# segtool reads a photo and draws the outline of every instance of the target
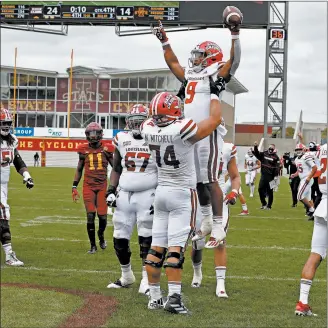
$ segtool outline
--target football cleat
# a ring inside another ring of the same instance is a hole
[[[176,293],[172,294],[174,295],[169,296],[167,301],[164,306],[164,310],[170,312],[174,314],[182,314],[186,315],[190,314],[189,310],[185,307],[181,299],[181,295]]]
[[[86,253],[91,254],[95,254],[97,250],[97,247],[95,246],[91,246],[90,250]]]
[[[263,205],[263,207],[262,205],[260,209],[262,210],[266,210],[267,209],[267,205]]]
[[[17,258],[16,255],[14,251],[10,252],[7,256],[6,254],[6,259],[5,264],[11,266],[24,266],[24,263]]]
[[[255,196],[252,194],[250,194],[250,198],[253,198]]]
[[[163,298],[159,298],[161,299],[155,300],[150,299],[148,303],[148,308],[149,310],[153,310],[162,309],[164,306],[164,302]]]
[[[225,290],[218,290],[218,289],[217,287],[216,293],[217,297],[222,298],[228,298],[228,296]]]
[[[313,313],[311,308],[308,304],[304,304],[300,301],[296,304],[295,315],[302,316],[316,316],[318,315]]]
[[[104,240],[104,235],[100,233],[98,232],[100,231],[97,232],[99,240],[99,244],[100,248],[104,250],[105,248],[106,250],[107,244],[106,240]]]
[[[242,210],[242,212],[238,215],[240,216],[244,216],[249,215],[249,214],[248,210]]]
[[[139,289],[138,293],[143,294],[148,296],[150,291],[150,289],[148,283],[148,279],[142,279],[140,283]]]
[[[132,285],[135,281],[135,277],[132,272],[130,277],[127,279],[122,277],[117,280],[114,282],[107,285],[107,288],[113,288],[117,289],[122,288],[127,288]]]

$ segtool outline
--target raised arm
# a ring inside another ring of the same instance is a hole
[[[154,33],[161,43],[163,48],[164,56],[167,66],[169,67],[171,71],[177,78],[180,82],[183,82],[184,78],[184,69],[180,64],[175,54],[170,45],[168,38],[161,22],[160,20],[159,22],[159,26],[153,29],[153,33]]]
[[[254,148],[252,152],[257,159],[261,162],[263,159],[263,152],[259,152],[257,142],[254,143]]]

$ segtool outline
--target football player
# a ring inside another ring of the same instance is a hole
[[[77,188],[82,176],[84,168],[83,196],[87,217],[87,231],[91,247],[88,253],[93,255],[97,250],[95,232],[95,218],[97,213],[99,220],[99,226],[98,235],[100,248],[105,249],[107,245],[104,234],[107,224],[107,206],[106,202],[107,176],[108,163],[112,166],[114,146],[112,144],[103,142],[103,128],[97,123],[92,121],[86,128],[85,133],[88,143],[80,144],[77,150],[79,157],[78,163],[74,178],[72,189],[72,198],[75,203],[80,197]]]
[[[322,198],[314,213],[314,225],[312,238],[311,253],[303,269],[301,277],[300,288],[300,296],[299,301],[296,306],[295,313],[296,315],[307,316],[312,316],[314,315],[308,303],[308,299],[311,287],[316,271],[323,259],[325,259],[328,246],[327,221],[327,143],[321,146],[319,158],[320,160],[320,175],[318,179],[319,188],[322,194]]]
[[[171,47],[169,40],[161,23],[154,29],[154,33],[161,43],[163,48],[165,61],[172,72],[182,84],[181,88],[178,96],[184,99],[184,108],[185,116],[191,118],[197,123],[207,118],[209,114],[210,95],[209,82],[209,77],[213,78],[214,81],[220,77],[224,77],[226,81],[229,81],[236,71],[239,65],[241,56],[241,50],[239,38],[239,34],[240,26],[226,26],[231,30],[232,42],[230,54],[230,59],[226,62],[223,61],[223,53],[220,47],[215,43],[210,41],[206,41],[199,44],[191,51],[191,56],[189,59],[189,69],[185,70],[179,62]],[[197,177],[197,189],[201,210],[203,217],[201,228],[193,238],[194,242],[211,233],[213,221],[217,220],[222,221],[222,205],[223,194],[217,182],[218,169],[217,165],[218,159],[222,155],[223,137],[220,130],[215,129],[211,135],[195,145],[195,162]],[[211,234],[211,240],[219,239],[215,235]]]
[[[291,175],[291,178],[298,176],[300,177],[301,181],[299,185],[297,199],[303,203],[307,208],[307,215],[311,218],[314,212],[313,202],[311,200],[311,187],[313,183],[313,177],[318,169],[313,156],[307,151],[306,147],[302,144],[297,144],[295,150],[297,157],[295,160],[295,163],[297,168],[297,172]]]
[[[150,299],[148,305],[148,309],[158,309],[163,307],[167,311],[177,314],[188,314],[188,310],[184,305],[181,299],[181,291],[182,269],[184,261],[184,255],[188,241],[194,231],[197,207],[197,194],[195,189],[197,182],[194,161],[194,144],[207,137],[217,128],[221,121],[221,111],[219,99],[219,94],[224,88],[224,81],[221,77],[220,87],[210,78],[210,85],[211,97],[209,117],[197,124],[191,118],[182,118],[182,106],[180,98],[167,92],[163,92],[156,95],[150,103],[150,119],[144,122],[141,127],[141,132],[154,156],[158,167],[158,186],[156,192],[154,206],[154,216],[152,234],[152,244],[146,260],[148,278],[150,289]],[[164,306],[160,288],[161,267],[164,266],[168,280],[168,299]],[[218,234],[221,241],[226,237],[222,227]]]
[[[121,277],[113,283],[110,283],[106,288],[118,288],[127,287],[135,282],[135,277],[131,268],[130,257],[131,259],[130,241],[134,226],[137,225],[138,237],[140,252],[140,256],[142,260],[142,278],[139,289],[139,293],[146,294],[149,292],[148,282],[146,270],[144,262],[150,248],[152,240],[153,205],[157,183],[157,168],[148,146],[145,142],[140,133],[140,125],[147,119],[148,113],[148,109],[144,106],[139,104],[134,106],[126,118],[126,121],[129,131],[123,131],[118,133],[114,139],[115,150],[113,167],[110,178],[110,186],[107,192],[107,205],[116,207],[113,218],[114,231],[113,236],[113,245],[121,267]],[[118,186],[121,190],[116,194]]]
[[[261,162],[255,157],[251,149],[250,148],[245,156],[245,158],[244,167],[246,171],[245,178],[246,182],[245,180],[246,185],[250,188],[250,197],[254,197],[255,183],[255,182],[257,171],[261,166]]]
[[[18,145],[18,140],[15,135],[11,133],[11,129],[13,129],[13,120],[12,116],[8,110],[4,108],[1,109],[0,124],[1,161],[1,187],[0,210],[0,233],[1,243],[5,253],[5,264],[12,266],[22,266],[25,264],[17,258],[15,253],[12,248],[11,239],[11,234],[9,222],[10,218],[10,207],[7,202],[8,194],[8,186],[10,175],[10,165],[13,164],[17,172],[23,176],[23,182],[29,190],[34,187],[34,183],[29,173],[26,165],[20,155],[17,149]]]

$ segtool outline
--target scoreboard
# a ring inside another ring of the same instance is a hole
[[[1,23],[13,24],[17,24],[29,22],[35,24],[50,24],[54,25],[63,23],[66,24],[78,25],[86,21],[93,23],[110,24],[136,21],[141,24],[146,24],[153,23],[159,20],[167,22],[177,23],[180,19],[179,12],[179,5],[168,7],[156,6],[158,7],[140,6],[129,6],[127,1],[125,6],[87,5],[47,5],[9,4],[0,4],[0,15]]]

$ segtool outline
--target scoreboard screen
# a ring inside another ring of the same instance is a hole
[[[98,21],[104,24],[109,23],[126,22],[126,23],[135,21],[146,24],[153,23],[159,20],[167,22],[178,22],[180,18],[179,13],[179,5],[169,7],[159,6],[155,7],[143,6],[129,6],[127,1],[125,6],[87,5],[73,4],[75,5],[52,5],[6,4],[2,3],[0,6],[0,17],[2,23],[17,24],[29,22],[35,24],[74,24],[83,23],[83,20],[93,23]]]

